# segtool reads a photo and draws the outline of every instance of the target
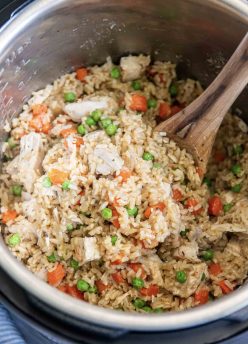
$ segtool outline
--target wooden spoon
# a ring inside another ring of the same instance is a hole
[[[221,72],[211,84],[200,96],[184,109],[158,125],[155,130],[162,132],[166,132],[168,136],[178,143],[180,147],[185,148],[193,157],[201,170],[203,176],[204,172],[205,174],[208,161],[217,132],[226,113],[244,88],[248,82],[248,33],[247,33]]]

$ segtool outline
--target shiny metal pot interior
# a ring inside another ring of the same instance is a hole
[[[0,137],[4,141],[3,123],[19,113],[22,105],[28,98],[32,91],[39,89],[62,74],[82,65],[102,64],[109,55],[116,61],[123,54],[143,52],[151,55],[154,59],[165,60],[170,59],[178,63],[178,74],[182,76],[191,76],[200,80],[205,86],[213,79],[237,45],[248,28],[248,6],[246,1],[238,0],[215,1],[187,0],[135,0],[36,0],[12,18],[10,22],[0,31],[0,94],[1,122]],[[37,279],[12,257],[1,239],[0,246],[0,266],[29,293],[58,313],[65,314],[78,321],[85,321],[107,327],[129,329],[137,331],[162,331],[192,327],[222,318],[248,305],[248,286],[244,286],[230,295],[210,304],[187,311],[154,316],[123,313],[104,309],[85,303],[83,304],[68,296],[61,293],[43,282],[37,283]],[[244,111],[247,89],[239,98],[237,106]]]

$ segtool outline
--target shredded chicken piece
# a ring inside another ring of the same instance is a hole
[[[13,160],[9,163],[6,169],[7,173],[11,175],[14,181],[22,183],[28,192],[32,192],[34,184],[41,174],[42,170],[42,162],[44,155],[44,151],[41,134],[36,133],[32,132],[22,137],[20,143],[20,154]]]
[[[113,145],[112,147],[107,145],[108,144],[101,144],[97,145],[94,151],[94,156],[98,158],[99,159],[99,163],[97,164],[96,171],[98,174],[107,175],[112,174],[116,171],[120,170],[123,166],[124,162],[120,157],[115,147]]]
[[[189,242],[186,244],[181,246],[175,250],[174,255],[175,257],[183,259],[187,259],[188,261],[195,262],[200,262],[200,260],[198,257],[198,253],[199,249],[198,245],[194,240],[193,242]]]
[[[96,96],[78,102],[66,104],[64,109],[66,113],[70,116],[73,121],[77,122],[81,122],[82,118],[87,116],[93,111],[97,109],[112,111],[116,111],[118,107],[115,101],[111,98],[107,96]]]
[[[74,247],[75,253],[75,258],[79,261],[83,263],[85,263],[96,260],[100,259],[100,252],[98,247],[96,238],[94,237],[87,237],[83,238],[74,238],[72,239],[72,243]]]
[[[127,81],[131,81],[137,79],[139,79],[144,72],[146,68],[150,63],[150,58],[149,56],[145,56],[139,55],[141,56],[132,56],[122,57],[120,61],[120,66],[122,70],[122,79],[124,82]]]

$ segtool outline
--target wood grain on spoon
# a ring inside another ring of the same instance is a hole
[[[225,115],[238,96],[248,83],[248,33],[247,33],[232,56],[224,67],[221,72],[206,90],[194,101],[184,109],[161,123],[156,128],[157,131],[166,132],[168,136],[175,140],[179,145],[187,150],[193,157],[204,174],[217,132]]]

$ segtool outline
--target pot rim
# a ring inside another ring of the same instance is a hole
[[[20,285],[27,291],[45,303],[60,311],[77,319],[96,324],[102,327],[116,328],[146,332],[151,331],[156,331],[177,330],[205,324],[227,316],[247,306],[248,306],[248,285],[244,285],[230,294],[220,299],[208,304],[188,310],[179,312],[171,312],[163,314],[144,314],[126,313],[112,310],[93,305],[83,301],[80,302],[50,286],[32,273],[12,255],[0,236],[0,266]],[[4,56],[7,49],[8,45],[23,29],[27,25],[42,13],[43,14],[65,2],[65,0],[36,0],[15,16],[10,21],[4,25],[0,31],[0,56]],[[220,7],[227,11],[232,12],[244,20],[248,22],[248,7],[244,0],[209,0],[210,4]]]

